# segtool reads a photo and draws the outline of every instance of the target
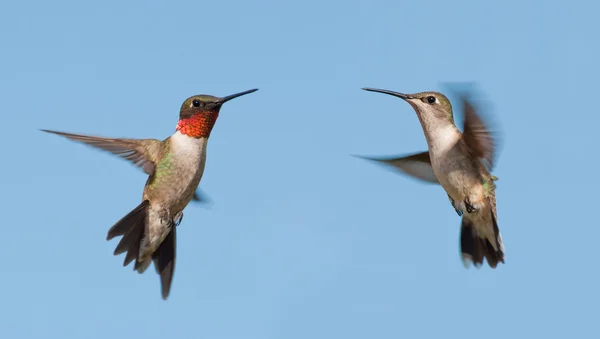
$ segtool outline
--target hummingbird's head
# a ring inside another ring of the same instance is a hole
[[[237,97],[257,91],[259,89],[252,89],[250,90],[234,94],[224,97],[217,97],[209,95],[197,95],[190,97],[183,102],[180,111],[180,118],[176,130],[183,134],[196,138],[208,138],[213,127],[218,117],[222,105],[226,102]]]
[[[368,88],[363,88],[363,90],[387,94],[398,97],[408,102],[414,109],[421,120],[436,122],[446,121],[454,124],[452,108],[451,104],[447,97],[441,93],[437,92],[423,92],[412,94],[405,94],[387,90]]]

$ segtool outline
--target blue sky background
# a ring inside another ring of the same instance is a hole
[[[600,276],[597,182],[599,43],[598,5],[591,2],[513,1],[305,1],[292,3],[275,1],[109,1],[105,2],[56,1],[3,2],[0,11],[0,134],[2,138],[2,216],[0,331],[1,338],[289,338],[596,338]],[[409,92],[444,89],[442,82],[476,81],[502,128],[504,142],[496,169],[499,222],[506,248],[506,264],[497,268],[465,269],[460,261],[458,243],[460,221],[440,187],[427,185],[350,156],[356,154],[375,156],[411,153],[427,149],[421,128],[411,107],[400,99],[359,90],[366,86]],[[256,87],[259,91],[226,104],[210,139],[206,171],[201,186],[214,202],[210,208],[188,206],[178,236],[178,258],[170,300],[161,300],[158,276],[151,270],[141,276],[122,266],[123,257],[111,255],[117,241],[105,242],[106,230],[138,204],[146,175],[122,159],[36,130],[44,128],[107,136],[165,138],[174,131],[181,101],[199,92],[221,96]]]

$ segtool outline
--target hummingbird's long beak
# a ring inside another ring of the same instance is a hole
[[[368,91],[382,93],[398,97],[404,100],[412,99],[412,97],[406,94],[396,92],[388,90],[371,88],[362,88],[363,90]]]
[[[219,104],[222,104],[232,99],[248,94],[252,93],[258,90],[259,89],[253,89],[234,94],[221,98],[221,100],[219,100]]]

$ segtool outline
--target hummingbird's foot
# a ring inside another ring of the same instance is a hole
[[[173,217],[168,209],[164,209],[161,214],[161,220],[169,227],[174,227],[178,226],[181,222],[183,217],[183,213],[181,212],[178,213]]]
[[[479,209],[482,206],[477,206],[471,203],[469,198],[466,198],[464,202],[465,206],[466,209],[468,213],[476,213]]]
[[[174,221],[173,223],[175,227],[179,226],[179,225],[181,222],[183,217],[183,213],[181,211],[175,215]]]
[[[159,212],[159,216],[162,223],[167,224],[171,224],[173,220],[171,216],[170,211],[167,209],[163,209]]]
[[[473,213],[475,210],[473,206],[466,202],[465,203],[466,209],[468,213]]]

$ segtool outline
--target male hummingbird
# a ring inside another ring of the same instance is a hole
[[[223,104],[234,98],[257,91],[253,89],[221,98],[209,95],[196,95],[184,100],[180,110],[180,117],[174,134],[162,141],[154,139],[130,139],[97,137],[46,130],[41,131],[52,133],[108,151],[132,162],[144,170],[149,176],[143,191],[142,203],[125,216],[108,230],[107,241],[118,236],[123,236],[115,249],[114,256],[127,252],[124,262],[124,267],[135,260],[134,269],[142,274],[153,260],[161,280],[162,298],[166,300],[169,294],[175,266],[176,229],[183,217],[182,211],[192,199],[200,200],[199,195],[195,192],[201,180],[205,167],[207,142]]]
[[[363,90],[388,94],[403,99],[413,107],[422,126],[428,146],[428,151],[401,157],[380,159],[368,158],[394,167],[409,175],[428,182],[441,184],[457,214],[462,217],[461,234],[461,248],[463,263],[471,261],[477,266],[482,265],[484,256],[491,268],[495,268],[499,262],[504,263],[504,248],[497,222],[495,187],[494,181],[498,179],[490,173],[494,164],[497,141],[476,110],[474,106],[464,95],[461,99],[464,106],[464,132],[460,132],[455,125],[451,103],[445,95],[437,92],[424,92],[412,94],[404,94],[392,91],[372,88],[363,88]]]

